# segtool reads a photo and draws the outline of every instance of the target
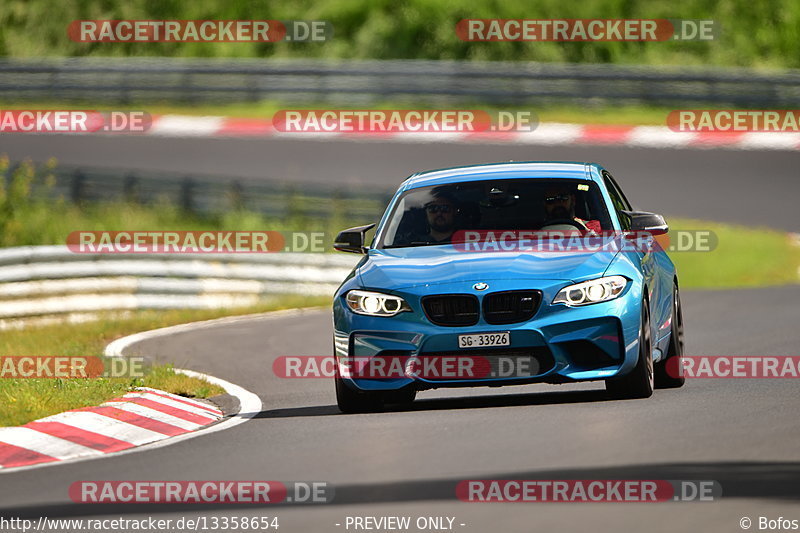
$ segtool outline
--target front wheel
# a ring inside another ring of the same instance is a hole
[[[655,368],[655,383],[657,388],[677,388],[682,387],[685,383],[685,377],[683,374],[684,334],[683,318],[679,292],[678,288],[676,285],[673,291],[673,309],[670,341],[664,361],[657,364]]]
[[[642,304],[642,316],[639,337],[639,351],[637,363],[633,370],[623,377],[606,380],[606,390],[612,397],[620,399],[630,399],[647,398],[652,395],[654,388],[654,374],[649,312],[649,306],[646,299]]]
[[[362,413],[380,411],[383,407],[383,396],[380,392],[374,391],[358,391],[347,386],[341,378],[335,377],[335,385],[337,404],[341,411],[348,414],[355,413]]]

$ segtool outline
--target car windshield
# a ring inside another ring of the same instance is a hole
[[[561,230],[570,229],[583,232],[613,229],[598,186],[592,182],[581,180],[557,179],[523,179],[473,181],[412,189],[403,194],[396,204],[385,224],[377,248],[392,248],[446,244],[456,241],[463,231],[480,230],[502,231]]]

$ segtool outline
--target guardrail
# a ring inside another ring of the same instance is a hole
[[[741,68],[624,66],[603,64],[551,64],[547,63],[409,60],[372,61],[272,60],[232,60],[153,58],[71,58],[58,60],[0,60],[0,99],[127,104],[154,101],[225,103],[274,99],[290,103],[366,105],[387,100],[442,105],[463,105],[477,102],[498,105],[533,105],[553,103],[593,104],[604,103],[670,106],[702,105],[775,108],[799,106],[800,100],[800,71],[794,70],[773,73]]]
[[[49,199],[63,198],[77,204],[86,202],[113,201],[147,205],[172,205],[186,212],[202,214],[215,214],[244,210],[283,220],[313,219],[333,221],[344,218],[352,225],[374,222],[379,218],[394,193],[394,188],[361,185],[354,187],[332,183],[292,183],[272,174],[258,180],[237,177],[233,175],[202,175],[107,168],[96,168],[60,165],[52,169],[40,164],[35,170],[31,186],[34,195]],[[13,174],[19,162],[14,162],[8,174]],[[4,177],[0,173],[0,184]]]
[[[266,296],[282,294],[331,295],[357,262],[358,257],[350,255],[299,253],[243,254],[79,254],[69,251],[65,245],[8,248],[0,250],[0,323],[5,319],[58,314],[153,308],[214,308],[253,305]]]

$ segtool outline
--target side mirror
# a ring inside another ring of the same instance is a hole
[[[622,212],[630,218],[630,230],[636,232],[638,231],[651,233],[653,235],[659,235],[666,234],[669,229],[667,222],[662,215],[648,212],[626,211]]]
[[[364,245],[366,232],[373,228],[376,225],[373,223],[368,225],[350,228],[343,231],[338,234],[333,245],[334,249],[338,251],[363,254],[367,251]]]

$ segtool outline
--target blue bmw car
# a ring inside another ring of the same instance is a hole
[[[375,411],[387,405],[413,402],[418,390],[447,387],[503,386],[536,383],[566,383],[603,380],[609,394],[616,398],[647,398],[655,388],[681,387],[685,381],[678,370],[683,351],[683,325],[677,273],[672,261],[656,241],[669,230],[663,216],[634,210],[612,175],[598,164],[574,162],[510,162],[419,172],[405,180],[393,197],[368,247],[365,235],[375,224],[345,230],[336,237],[335,249],[364,255],[336,292],[333,304],[334,350],[338,364],[335,385],[338,407],[345,413]]]

